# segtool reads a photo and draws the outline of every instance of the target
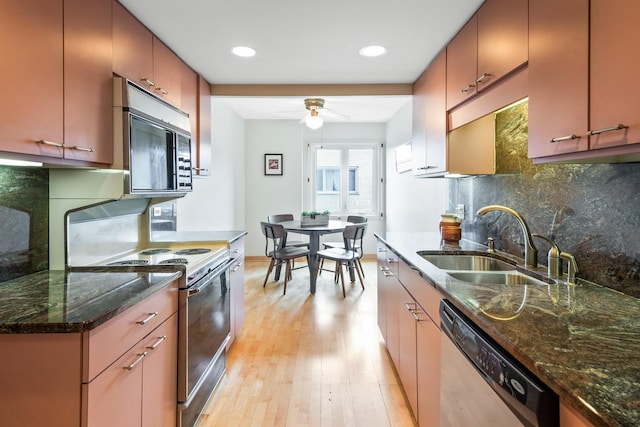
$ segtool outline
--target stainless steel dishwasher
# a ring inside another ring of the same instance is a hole
[[[505,427],[514,426],[557,427],[559,423],[558,396],[538,379],[522,366],[451,304],[448,300],[443,299],[440,306],[442,336],[441,351],[441,427],[455,427],[468,426],[483,427],[496,426]]]

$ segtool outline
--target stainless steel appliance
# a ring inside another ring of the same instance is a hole
[[[508,354],[446,299],[441,301],[440,310],[442,335],[441,352],[441,427],[475,426],[480,427],[499,426],[503,427],[518,426],[554,427],[559,425],[558,396]]]
[[[187,286],[179,291],[179,332],[178,363],[178,427],[194,426],[206,403],[226,369],[226,347],[230,337],[230,270],[234,261],[227,251],[193,271],[188,273]]]
[[[175,196],[192,191],[191,137],[189,118],[188,114],[127,79],[116,77],[114,83],[114,167],[125,169],[124,197],[140,196],[153,197]]]

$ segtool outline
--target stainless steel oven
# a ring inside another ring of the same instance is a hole
[[[489,427],[497,426],[506,427],[557,427],[559,423],[558,396],[522,366],[450,303],[447,299],[441,301],[440,310],[442,335],[441,348],[441,427],[455,427],[466,426]]]
[[[178,318],[179,323],[178,372],[178,427],[194,426],[201,412],[226,369],[226,348],[230,335],[230,270],[234,260],[227,251],[196,270],[187,274],[187,287],[180,289]]]

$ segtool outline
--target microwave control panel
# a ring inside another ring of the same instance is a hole
[[[190,139],[187,137],[182,135],[178,135],[177,148],[177,191],[192,191],[192,174],[191,151]]]

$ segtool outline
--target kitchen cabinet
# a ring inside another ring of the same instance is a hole
[[[64,157],[68,159],[109,164],[113,163],[113,124],[112,39],[111,0],[64,0]]]
[[[230,309],[231,311],[230,339],[227,345],[228,350],[233,343],[241,328],[244,321],[244,261],[245,257],[244,252],[244,242],[245,238],[241,237],[230,244],[230,249],[231,257],[235,259],[231,269],[230,277],[231,301]]]
[[[181,102],[181,59],[174,54],[170,49],[118,2],[114,0],[113,5],[113,72],[138,84],[174,105],[179,106]]]
[[[634,16],[640,13],[640,4],[630,0],[611,3],[598,0],[586,0],[555,3],[545,0],[531,3],[531,41],[529,113],[529,157],[541,162],[607,158],[640,152],[640,120],[634,113],[640,91],[634,83],[635,77],[633,70],[640,64],[640,56],[634,53],[640,37],[635,30]]]
[[[442,50],[413,85],[413,101],[412,140],[413,174],[417,176],[428,175],[441,175],[447,171],[447,125],[446,102],[446,77],[447,61],[446,50]]]
[[[451,109],[489,87],[527,62],[528,58],[528,0],[487,0],[447,46],[447,109]]]
[[[440,417],[440,336],[438,307],[441,297],[438,291],[421,277],[407,264],[401,260],[386,245],[378,241],[378,323],[393,362],[414,415],[421,427],[438,425]]]
[[[580,414],[574,409],[569,405],[561,400],[559,407],[560,423],[560,427],[593,427],[593,424],[589,422]]]
[[[5,59],[0,66],[0,92],[4,95],[0,106],[0,151],[37,156],[62,157],[63,129],[63,0],[7,0],[0,2],[0,14],[3,18],[0,28],[0,48]],[[58,145],[36,143],[36,141],[47,141]]]
[[[177,406],[177,296],[178,282],[169,285],[92,330],[80,333],[18,334],[0,334],[0,375],[3,387],[0,415],[4,425],[13,426],[41,425],[66,427],[120,426],[175,426]]]
[[[212,148],[211,133],[211,88],[209,83],[202,77],[198,75],[197,115],[196,134],[197,135],[195,147],[196,147],[196,155],[191,157],[196,159],[196,167],[195,171],[196,176],[209,176],[211,173],[211,152]]]

